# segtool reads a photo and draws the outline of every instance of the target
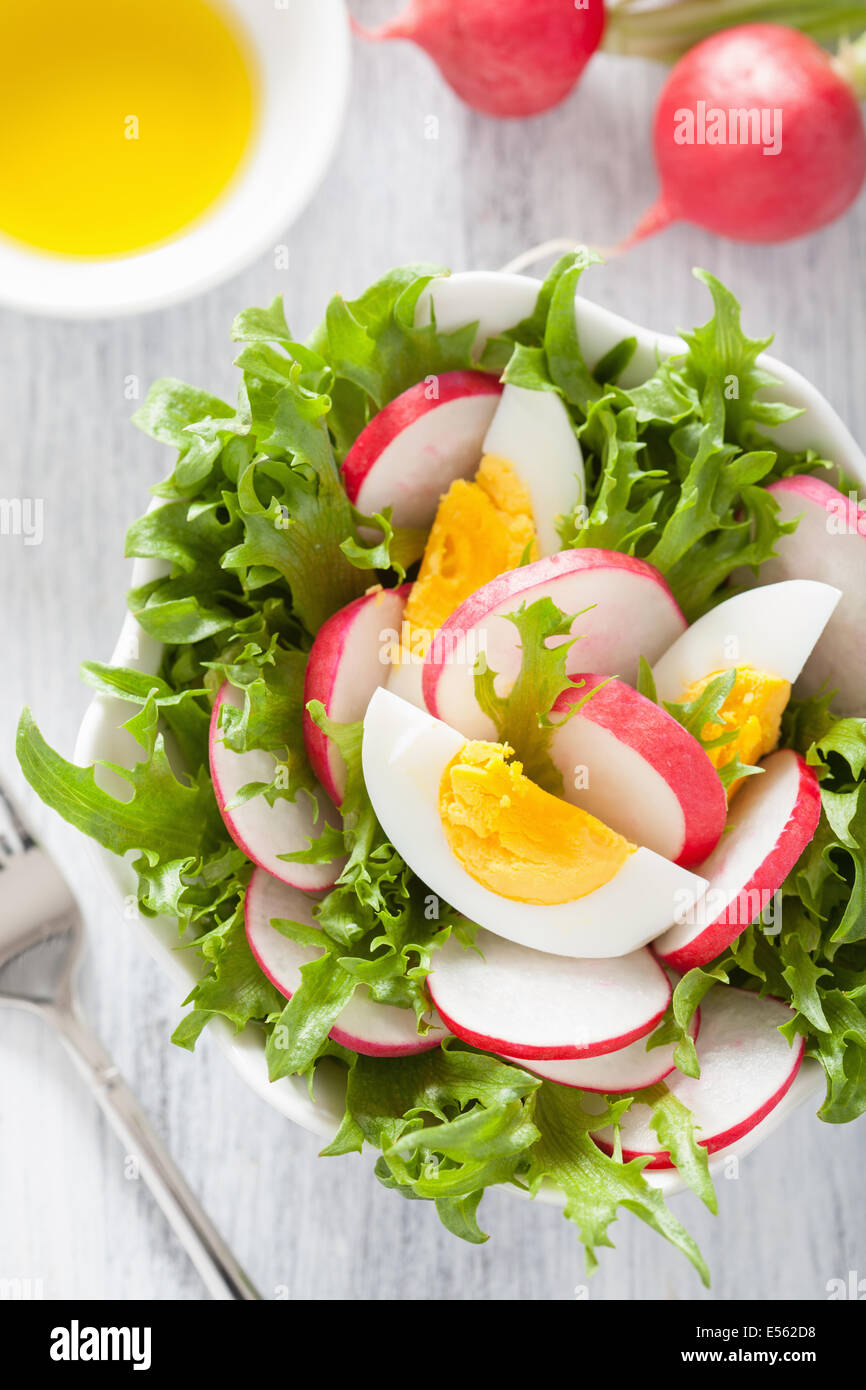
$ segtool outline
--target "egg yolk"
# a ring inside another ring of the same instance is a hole
[[[613,878],[636,847],[587,812],[548,793],[526,777],[521,764],[506,745],[475,741],[466,743],[445,769],[440,785],[439,813],[448,844],[464,870],[484,887],[502,897],[531,904],[560,904],[585,896]]]
[[[720,722],[708,722],[703,729],[704,740],[712,740],[731,730],[736,730],[736,738],[716,748],[706,749],[713,766],[721,769],[738,755],[741,763],[753,765],[777,747],[780,735],[781,718],[790,698],[792,685],[786,680],[748,667],[738,668],[735,683],[719,712]],[[686,703],[696,699],[710,682],[723,672],[716,671],[689,686],[683,698]],[[728,800],[734,795],[745,779],[740,778],[728,787]]]
[[[422,658],[439,628],[467,596],[503,572],[517,567],[524,558],[537,559],[534,523],[530,495],[510,463],[503,459],[489,454],[483,458],[474,481],[456,480],[441,499],[417,576],[404,611],[404,640],[416,660]]]

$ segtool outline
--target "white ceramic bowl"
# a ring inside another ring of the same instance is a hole
[[[287,0],[278,7],[273,0],[221,0],[236,15],[254,53],[259,72],[260,119],[244,164],[215,205],[174,239],[152,249],[121,257],[87,260],[41,253],[0,237],[0,303],[29,312],[67,318],[105,317],[145,311],[170,304],[207,290],[281,242],[282,235],[310,199],[331,158],[341,127],[349,85],[350,38],[345,0]]]
[[[261,1035],[253,1028],[237,1036],[227,1025],[220,1032],[221,1041],[236,1068],[255,1091],[287,1117],[314,1133],[331,1137],[343,1113],[340,1070],[319,1068],[315,1101],[310,1099],[304,1080],[292,1077],[269,1083]],[[438,326],[444,330],[479,320],[479,351],[485,338],[516,323],[532,311],[540,282],[529,277],[493,272],[469,272],[435,282],[432,288]],[[774,395],[792,405],[806,408],[807,414],[777,430],[777,437],[795,448],[814,447],[866,486],[866,458],[826,399],[799,374],[775,359],[763,356],[761,363],[781,384]],[[664,357],[683,350],[682,340],[644,329],[580,297],[576,302],[582,350],[590,366],[625,336],[635,336],[639,344],[625,381],[635,385],[653,371],[657,353]],[[130,705],[97,695],[85,714],[75,749],[76,761],[86,766],[100,759],[130,765],[137,746],[120,726],[130,715]],[[174,982],[178,1003],[188,992],[199,968],[193,952],[176,950],[177,932],[175,921],[161,917],[139,919],[152,954]],[[822,1071],[816,1063],[807,1060],[785,1100],[734,1148],[740,1158],[771,1133],[797,1105],[822,1088]],[[160,661],[160,646],[142,632],[133,616],[127,613],[111,662],[155,673]],[[128,861],[96,848],[97,857],[122,897],[135,893],[135,877]],[[165,571],[157,562],[139,559],[134,562],[131,585],[142,585]],[[683,1187],[674,1171],[649,1173],[650,1180],[669,1193]],[[419,302],[419,322],[430,314],[429,292]],[[711,1160],[711,1167],[719,1167],[732,1151],[726,1151]],[[562,1201],[559,1193],[553,1191],[540,1194],[551,1201]]]

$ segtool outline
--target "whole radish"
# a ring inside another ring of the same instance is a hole
[[[523,117],[544,111],[564,100],[600,43],[604,26],[604,0],[411,0],[400,17],[371,32],[353,23],[356,32],[371,40],[402,39],[413,41],[428,53],[454,91],[475,110],[497,117]]]
[[[677,220],[685,220],[725,237],[752,242],[780,242],[810,233],[839,217],[857,197],[866,178],[866,133],[857,93],[842,61],[834,61],[818,44],[798,31],[778,25],[758,24],[724,30],[700,43],[674,66],[659,98],[654,123],[654,147],[662,194],[620,249],[628,247]]]

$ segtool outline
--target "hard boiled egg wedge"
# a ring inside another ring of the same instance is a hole
[[[744,764],[754,764],[777,747],[782,715],[791,694],[791,690],[841,597],[840,589],[812,580],[788,580],[732,596],[696,621],[673,643],[652,669],[659,699],[679,703],[694,702],[716,676],[735,669],[735,681],[714,721],[704,726],[703,738],[714,740],[732,733],[736,736],[706,750],[712,762],[720,770],[737,755]],[[729,796],[742,784],[742,779],[731,784]]]
[[[559,549],[558,520],[573,511],[584,495],[584,474],[582,454],[566,407],[556,393],[531,390],[506,384],[483,442],[482,453],[474,478],[457,478],[441,497],[415,583],[406,605],[402,634],[388,688],[422,708],[421,675],[424,658],[436,633],[466,598],[498,576]]]
[[[506,462],[529,494],[540,556],[552,554],[562,548],[557,523],[562,516],[569,515],[584,498],[585,484],[583,457],[568,411],[557,392],[532,390],[506,383],[483,443],[483,457]]]
[[[468,741],[461,733],[382,688],[373,695],[364,720],[363,771],[372,806],[388,838],[416,874],[437,894],[468,918],[501,937],[538,950],[569,957],[608,958],[628,954],[655,938],[690,908],[706,889],[706,881],[647,849],[638,848],[586,812],[546,792],[523,775],[522,768],[503,745]]]

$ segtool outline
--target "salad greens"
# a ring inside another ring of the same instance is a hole
[[[226,740],[234,751],[265,750],[274,756],[274,780],[244,787],[242,796],[304,797],[314,784],[301,735],[304,670],[312,639],[324,620],[374,582],[395,583],[419,556],[424,538],[376,517],[383,540],[371,547],[340,483],[339,464],[364,424],[399,392],[428,375],[473,365],[474,325],[449,333],[414,326],[417,301],[438,268],[409,265],[390,272],[353,302],[336,297],[307,344],[294,340],[280,302],[241,313],[233,326],[241,378],[235,406],[174,380],[157,382],[135,419],[143,429],[178,452],[174,470],[154,491],[161,502],[128,529],[127,554],[158,561],[153,577],[129,593],[129,605],[145,633],[165,645],[158,675],[86,662],[82,675],[91,688],[129,703],[127,727],[141,750],[134,768],[79,769],[49,748],[27,710],[20,719],[18,754],[24,773],[46,803],[109,850],[134,853],[140,911],[177,918],[180,944],[200,957],[201,971],[173,1040],[189,1049],[215,1016],[262,1034],[272,1078],[339,1067],[346,1081],[346,1115],[326,1155],[378,1148],[377,1178],[409,1198],[432,1200],[447,1228],[468,1241],[485,1240],[476,1216],[486,1187],[510,1182],[536,1193],[544,1182],[559,1188],[592,1268],[620,1208],[631,1211],[683,1251],[705,1280],[708,1274],[695,1244],[643,1176],[644,1159],[627,1162],[596,1147],[589,1129],[617,1122],[632,1103],[652,1105],[653,1124],[686,1181],[715,1210],[706,1159],[688,1112],[661,1083],[638,1096],[607,1098],[603,1115],[587,1113],[580,1095],[454,1040],[416,1056],[384,1060],[355,1055],[329,1040],[329,1028],[359,984],[380,1001],[413,1010],[424,1030],[425,978],[435,951],[454,933],[470,949],[474,929],[431,893],[389,844],[373,812],[360,770],[361,725],[332,726],[319,705],[310,714],[336,741],[348,768],[342,833],[326,826],[301,857],[316,863],[343,851],[347,868],[316,910],[320,931],[283,921],[278,930],[320,950],[288,1004],[261,972],[246,942],[242,904],[252,866],[223,828],[208,770],[208,722],[214,695],[226,679],[243,693],[243,704],[227,712]],[[562,545],[611,547],[646,558],[661,569],[690,619],[709,609],[738,568],[763,564],[786,529],[766,485],[784,474],[830,468],[812,453],[795,455],[770,443],[764,433],[795,413],[772,399],[772,382],[756,363],[765,343],[743,335],[737,301],[715,278],[701,273],[715,306],[711,321],[687,336],[683,355],[657,363],[646,381],[625,386],[637,343],[628,337],[592,369],[584,360],[572,305],[577,282],[594,258],[584,252],[560,259],[542,286],[533,315],[487,344],[480,366],[533,389],[558,392],[568,407],[586,459],[587,494],[561,524]],[[649,1047],[674,1040],[679,1069],[698,1075],[689,1023],[705,992],[728,980],[788,1000],[796,1012],[789,1030],[801,1033],[828,1076],[822,1119],[840,1123],[866,1111],[866,720],[837,718],[826,697],[790,705],[782,743],[802,751],[821,777],[823,811],[817,835],[781,890],[782,912],[750,926],[718,960],[684,976]],[[542,784],[556,787],[547,749],[550,711],[564,684],[564,648],[544,645],[570,622],[546,601],[510,616],[523,637],[524,669],[507,701],[495,695],[492,673],[478,673],[481,702]],[[709,686],[699,709],[681,707],[676,717],[701,728],[726,692]]]
[[[694,699],[681,703],[666,701],[663,707],[708,751],[729,745],[737,736],[737,729],[724,728],[724,717],[721,712],[736,683],[738,673],[735,667],[711,679]],[[762,773],[762,768],[745,764],[736,755],[716,771],[726,790],[735,782],[745,777]],[[717,728],[723,730],[716,735],[712,731]],[[708,725],[711,737],[707,734]]]
[[[498,696],[495,687],[496,673],[487,666],[485,657],[480,659],[475,674],[475,691],[480,707],[493,721],[499,741],[510,746],[520,756],[526,777],[556,795],[563,795],[562,776],[550,757],[550,744],[555,727],[562,719],[551,720],[550,715],[560,695],[575,685],[564,669],[571,645],[580,637],[568,637],[575,615],[566,615],[548,598],[542,598],[528,606],[523,604],[514,613],[503,615],[515,626],[520,638],[522,655],[521,668],[507,697]],[[571,706],[569,718],[595,693],[595,688],[587,691]],[[562,637],[569,639],[550,647],[547,642]]]

